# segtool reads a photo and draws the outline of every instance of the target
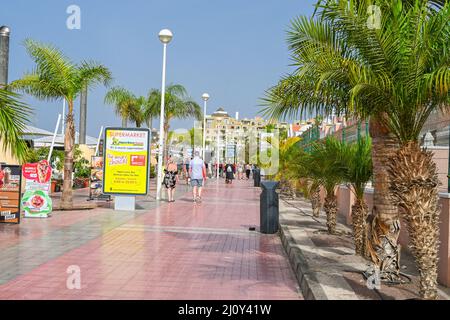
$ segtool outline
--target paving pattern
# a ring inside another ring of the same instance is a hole
[[[108,208],[99,208],[90,211],[60,212],[54,214],[52,218],[41,220],[23,219],[21,225],[0,225],[0,299],[193,299],[197,300],[242,299],[302,299],[295,276],[277,235],[266,235],[250,231],[248,227],[259,226],[259,190],[246,181],[237,181],[230,187],[221,182],[210,181],[205,191],[203,204],[194,204],[185,186],[180,189],[175,203],[156,203],[150,199],[139,199],[139,207],[144,209],[133,212],[116,212]],[[81,288],[69,289],[78,282],[74,279],[80,279]],[[67,273],[74,270],[75,274]]]

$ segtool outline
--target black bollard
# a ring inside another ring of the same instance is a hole
[[[261,183],[261,174],[260,174],[261,172],[259,168],[255,168],[254,173],[254,187],[260,187]]]
[[[268,234],[273,234],[277,232],[279,227],[279,199],[278,194],[276,190],[279,185],[279,182],[269,181],[265,181],[261,183],[262,192],[260,198],[260,229],[261,233]]]

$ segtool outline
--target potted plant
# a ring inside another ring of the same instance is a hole
[[[57,181],[53,179],[52,179],[51,182],[51,193],[54,193],[58,191],[56,191]]]
[[[83,188],[85,188],[89,186],[90,168],[90,162],[82,156],[82,154],[78,146],[75,148],[74,169],[74,188],[78,189]]]
[[[90,168],[86,166],[83,166],[79,168],[76,168],[75,173],[74,187],[77,188],[86,188],[89,186],[90,176]]]

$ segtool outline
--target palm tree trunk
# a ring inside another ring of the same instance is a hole
[[[65,132],[64,143],[65,154],[64,165],[64,174],[63,189],[61,201],[61,209],[73,209],[73,193],[72,189],[73,183],[72,177],[73,167],[74,147],[75,129],[73,109],[73,101],[68,101],[69,108],[67,118],[67,123]]]
[[[126,117],[122,117],[122,126],[123,128],[127,128],[127,122],[128,122]]]
[[[320,186],[317,186],[317,187],[313,189],[310,197],[311,201],[311,204],[313,212],[313,216],[315,217],[319,217],[320,213],[320,206],[321,208],[320,199],[320,193],[321,189]]]
[[[372,139],[372,146],[373,175],[374,179],[373,211],[369,219],[371,224],[368,227],[367,255],[380,271],[380,275],[383,280],[398,281],[400,269],[399,261],[400,257],[400,247],[398,244],[398,239],[400,232],[400,222],[397,208],[393,203],[389,188],[390,182],[390,177],[387,170],[389,161],[398,149],[398,141],[381,120],[373,117],[370,120],[370,132]]]
[[[420,274],[420,296],[425,299],[437,299],[437,271],[439,236],[439,221],[438,190],[439,182],[437,171],[432,152],[422,150],[417,142],[410,142],[401,148],[390,163],[389,170],[391,177],[390,188],[394,201],[398,205],[400,212],[407,226],[410,240],[410,247],[416,261]]]
[[[365,199],[356,199],[355,203],[352,207],[352,214],[351,212],[352,219],[353,231],[355,246],[355,253],[361,256],[365,256],[366,252],[365,244],[366,244],[365,240],[366,234],[366,222],[368,210],[368,207],[364,200]]]
[[[338,209],[337,206],[337,198],[335,194],[334,190],[327,190],[327,195],[325,199],[324,209],[326,213],[328,233],[331,234],[336,234],[336,218]]]
[[[286,196],[287,197],[291,197],[292,195],[290,182],[288,179],[282,178],[278,180],[280,180],[280,193]]]

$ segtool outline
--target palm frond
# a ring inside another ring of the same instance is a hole
[[[53,46],[48,44],[43,44],[27,38],[24,43],[28,53],[35,63],[35,69],[26,77],[28,81],[33,80],[27,88],[27,82],[18,83],[17,88],[33,95],[37,94],[38,98],[51,100],[58,96],[68,96],[72,89],[76,84],[76,80],[77,68],[60,50]]]
[[[9,149],[13,155],[19,159],[19,161],[24,161],[28,152],[28,148],[26,143],[21,137],[31,115],[31,109],[19,100],[20,96],[0,87],[0,140],[4,151]]]
[[[28,94],[33,96],[40,100],[53,101],[59,100],[67,96],[66,88],[61,87],[58,83],[41,79],[39,75],[35,73],[26,74],[20,79],[14,81],[8,85],[11,90]]]
[[[361,0],[357,1],[331,0],[318,1],[314,18],[301,17],[292,21],[288,34],[288,44],[297,70],[284,78],[275,86],[267,90],[261,104],[263,108],[261,113],[272,118],[283,118],[317,114],[328,115],[335,109],[355,118],[364,119],[372,116],[384,121],[388,128],[404,143],[416,140],[430,114],[437,109],[448,109],[449,102],[450,72],[450,3],[442,1],[413,1]],[[370,29],[367,24],[367,5],[375,4],[381,7],[382,11],[380,29]]]
[[[108,87],[113,80],[111,71],[106,67],[100,64],[94,62],[88,61],[84,61],[77,67],[79,81],[82,85],[86,85],[91,88],[97,84],[102,84]]]
[[[131,109],[130,107],[133,103],[134,96],[131,92],[126,89],[122,87],[114,87],[109,90],[105,96],[104,100],[105,104],[112,105],[115,107],[115,113],[119,116],[123,118],[128,119],[130,114]]]

